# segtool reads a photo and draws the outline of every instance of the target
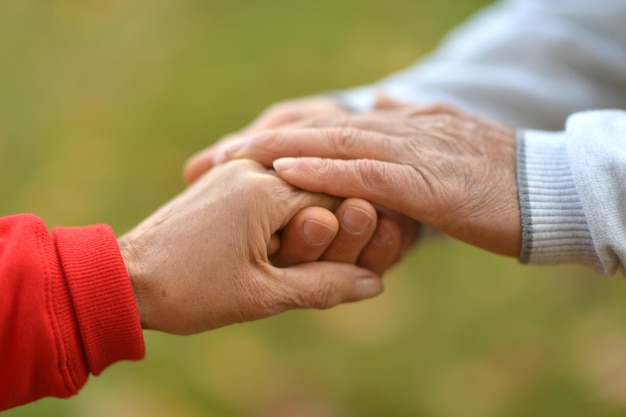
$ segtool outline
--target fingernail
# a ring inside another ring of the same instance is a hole
[[[294,166],[297,160],[296,158],[286,157],[288,158],[282,158],[278,159],[273,162],[273,166],[276,171],[285,171],[289,169]]]
[[[371,277],[365,277],[357,280],[354,285],[354,294],[355,300],[360,300],[373,297],[382,293],[383,289],[382,279]]]
[[[384,222],[380,222],[377,227],[373,236],[371,240],[376,243],[380,245],[386,245],[392,242],[393,238],[393,234],[391,230]]]
[[[364,232],[371,225],[374,220],[368,213],[360,209],[353,207],[348,207],[345,211],[341,219],[341,223],[346,230],[351,233],[355,234],[359,234]]]
[[[302,230],[303,238],[308,244],[314,246],[318,246],[323,245],[329,242],[336,234],[337,230],[323,223],[311,220],[307,220],[303,222]]]

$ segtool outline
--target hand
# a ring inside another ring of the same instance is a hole
[[[340,203],[336,198],[299,191],[280,180],[274,173],[251,161],[236,161],[216,168],[200,178],[189,188],[118,240],[129,273],[143,327],[178,334],[191,334],[238,322],[253,320],[273,315],[288,309],[304,307],[326,308],[342,303],[372,297],[382,292],[382,282],[373,272],[351,264],[331,262],[307,263],[286,268],[278,268],[270,264],[267,247],[273,233],[283,228],[294,215],[306,207],[317,206],[333,209]]]
[[[281,238],[275,235],[270,242],[269,249],[273,261],[284,266],[315,260],[330,260],[342,262],[354,262],[381,275],[400,259],[402,255],[415,241],[418,229],[413,223],[395,213],[378,213],[378,222],[354,224],[360,222],[367,222],[367,216],[377,218],[369,203],[355,199],[345,201],[335,213],[340,221],[338,225],[331,213],[318,207],[310,207],[299,213],[287,227]],[[187,162],[184,169],[184,176],[187,182],[191,183],[213,166],[215,160],[223,161],[223,150],[247,135],[268,129],[296,125],[300,122],[316,116],[321,117],[348,115],[348,111],[331,99],[320,97],[311,97],[282,102],[272,105],[247,127],[240,132],[228,136],[191,157]],[[350,207],[362,212],[359,221]],[[346,214],[351,216],[350,220],[345,219]]]
[[[281,232],[273,235],[268,246],[268,252],[272,264],[285,267],[315,260],[355,263],[381,276],[402,257],[404,249],[399,223],[388,215],[380,213],[367,201],[348,197],[334,212],[320,207],[307,207],[297,213]]]
[[[279,176],[294,185],[306,190],[340,196],[359,197],[408,216],[466,242],[499,254],[518,257],[521,243],[521,224],[515,173],[515,132],[510,128],[469,115],[448,106],[437,105],[420,108],[406,108],[375,111],[359,115],[314,119],[300,123],[298,128],[268,130],[241,138],[222,153],[226,159],[252,158],[266,165],[273,164]],[[282,157],[294,155],[311,157],[275,160]]]
[[[315,116],[326,116],[348,114],[347,110],[331,99],[320,97],[309,97],[276,103],[264,111],[248,126],[241,131],[230,135],[194,155],[188,160],[184,168],[184,177],[187,183],[191,183],[212,167],[214,158],[222,159],[219,153],[224,147],[245,135],[273,128],[284,127]]]

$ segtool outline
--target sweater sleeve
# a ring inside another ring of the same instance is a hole
[[[372,84],[335,93],[335,97],[348,108],[358,111],[370,110],[377,94],[382,92],[400,100],[418,104],[445,102],[455,105],[469,112],[519,128],[550,130],[561,129],[569,114],[593,108],[626,108],[626,24],[626,2],[621,0],[508,0],[498,2],[482,10],[449,34],[436,50],[410,67]]]
[[[580,262],[606,274],[612,274],[626,263],[626,162],[626,112],[614,110],[580,112],[569,117],[564,132],[525,131],[519,133],[517,148],[518,184],[522,214],[523,238],[521,261],[538,264],[570,262]]]
[[[41,219],[32,215],[25,214],[0,218],[0,355],[2,362],[0,369],[0,411],[48,396],[67,397],[76,394],[85,383],[90,373],[99,374],[109,365],[120,360],[137,360],[144,356],[143,338],[130,282],[112,230],[104,225],[75,228],[56,228],[50,234]]]

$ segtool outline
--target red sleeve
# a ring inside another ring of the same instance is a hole
[[[114,234],[108,226],[100,225],[77,228],[56,228],[51,235],[42,220],[35,216],[25,214],[0,218],[0,410],[24,404],[46,396],[67,397],[76,394],[85,383],[89,373],[98,374],[111,364],[120,360],[138,360],[144,356],[143,337],[131,285]]]

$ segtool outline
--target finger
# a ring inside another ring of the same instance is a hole
[[[215,151],[215,147],[211,146],[204,149],[191,156],[186,162],[183,168],[183,178],[187,184],[191,184],[205,172],[207,172],[213,165],[213,155]]]
[[[348,159],[375,159],[385,161],[396,161],[403,157],[402,149],[407,139],[399,136],[392,136],[372,130],[365,130],[349,127],[341,127],[318,128],[284,129],[263,132],[259,134],[237,140],[224,149],[225,159],[253,159],[266,166],[270,167],[275,159],[292,156],[313,156],[325,158]]]
[[[265,205],[270,205],[275,208],[269,213],[268,225],[271,233],[275,233],[288,227],[293,218],[301,211],[310,207],[314,207],[318,210],[326,209],[328,211],[333,212],[340,206],[342,199],[322,193],[313,193],[296,188],[279,178],[274,170],[266,170],[265,175],[273,180],[266,184],[260,183],[261,188],[264,188],[263,193],[263,201],[258,203],[262,206]],[[305,212],[308,219],[315,221],[320,212]],[[327,214],[324,214],[322,220],[326,225],[336,228],[339,226],[333,226],[328,219]],[[296,239],[296,234],[295,232],[289,236],[292,239]],[[285,242],[281,242],[281,247],[285,245]],[[314,228],[309,231],[315,233]],[[331,217],[336,217],[332,213]],[[252,161],[245,160],[247,163]],[[309,226],[314,227],[311,223]],[[301,219],[299,222],[305,221]]]
[[[192,182],[213,166],[235,159],[252,159],[269,168],[275,159],[292,156],[310,156],[349,159],[367,158],[383,160],[394,160],[398,155],[397,146],[403,139],[382,134],[375,129],[385,130],[384,122],[373,115],[368,121],[361,122],[355,118],[334,118],[310,120],[296,127],[263,131],[258,133],[241,135],[218,143],[199,152],[191,157],[185,165],[184,174],[187,182]],[[353,126],[360,124],[365,130]]]
[[[279,266],[286,266],[318,260],[323,253],[324,253],[335,237],[339,228],[339,222],[333,213],[326,209],[319,207],[306,207],[296,214],[282,232],[280,249],[271,259],[273,264]]]
[[[421,217],[432,217],[436,214],[429,198],[428,185],[415,169],[407,166],[372,160],[341,160],[303,157],[305,158],[285,158],[274,161],[274,166],[278,175],[286,181],[295,186],[312,192],[321,193],[342,197],[356,197],[364,199],[388,209],[393,210],[419,221]]]
[[[291,219],[302,209],[313,206],[320,207],[333,211],[339,207],[342,199],[324,194],[307,192],[293,186],[281,179],[273,169],[267,169],[254,160],[242,160],[232,161],[215,168],[211,173],[218,173],[221,178],[225,179],[234,178],[229,183],[230,187],[224,191],[231,194],[246,193],[241,197],[258,207],[258,215],[253,218],[242,218],[241,221],[255,223],[251,227],[258,228],[258,222],[263,225],[263,236],[264,240],[263,251],[267,256],[267,245],[271,240],[272,235],[286,227]],[[217,174],[203,177],[208,180],[215,178]],[[254,183],[254,188],[248,185]]]
[[[377,205],[376,209],[379,214],[379,218],[383,216],[388,217],[398,226],[401,233],[401,252],[404,253],[414,245],[418,238],[421,232],[421,224],[407,216]]]
[[[226,136],[217,142],[205,148],[189,157],[183,168],[183,176],[185,181],[190,184],[203,174],[213,167],[218,164],[218,160],[223,159],[218,155],[222,155],[222,149],[229,146],[240,137],[236,134],[231,134]]]
[[[229,135],[212,145],[190,157],[183,170],[185,181],[190,184],[203,173],[215,165],[225,162],[228,158],[227,149],[231,146],[232,142],[247,135],[264,130],[296,124],[301,120],[316,116],[339,114],[344,114],[348,111],[332,99],[321,97],[313,97],[291,102],[279,103],[270,107],[246,127],[239,131]]]
[[[376,227],[376,220],[377,216],[375,208],[365,200],[351,198],[344,201],[335,213],[340,224],[339,230],[336,237],[321,258],[322,260],[329,261],[355,263],[359,257],[362,250],[367,244],[374,232]]]
[[[274,269],[278,276],[276,280],[281,286],[280,291],[272,291],[268,294],[279,294],[285,298],[273,302],[284,305],[284,308],[315,308],[324,309],[332,307],[341,303],[357,301],[373,297],[383,292],[382,280],[371,271],[351,264],[330,262],[316,262],[303,264],[281,269]]]
[[[407,149],[414,148],[421,143],[430,146],[447,137],[445,132],[468,131],[479,131],[493,129],[492,124],[467,115],[460,117],[462,111],[449,107],[453,110],[439,114],[428,113],[412,115],[413,110],[390,112],[374,112],[355,115],[308,119],[297,126],[265,131],[250,135],[243,135],[223,148],[219,156],[225,160],[250,158],[269,166],[273,160],[284,157],[305,156],[340,159],[373,159],[390,162],[402,162],[406,160]],[[459,115],[452,114],[455,110]]]
[[[308,98],[295,101],[289,101],[272,106],[264,112],[244,130],[246,133],[260,131],[293,124],[313,116],[320,116],[347,113],[346,109],[333,100],[323,97],[317,97],[313,98]]]
[[[372,271],[381,276],[392,266],[401,259],[403,250],[402,245],[402,234],[399,226],[393,219],[380,214],[375,232],[370,240],[361,252],[357,264]]]

